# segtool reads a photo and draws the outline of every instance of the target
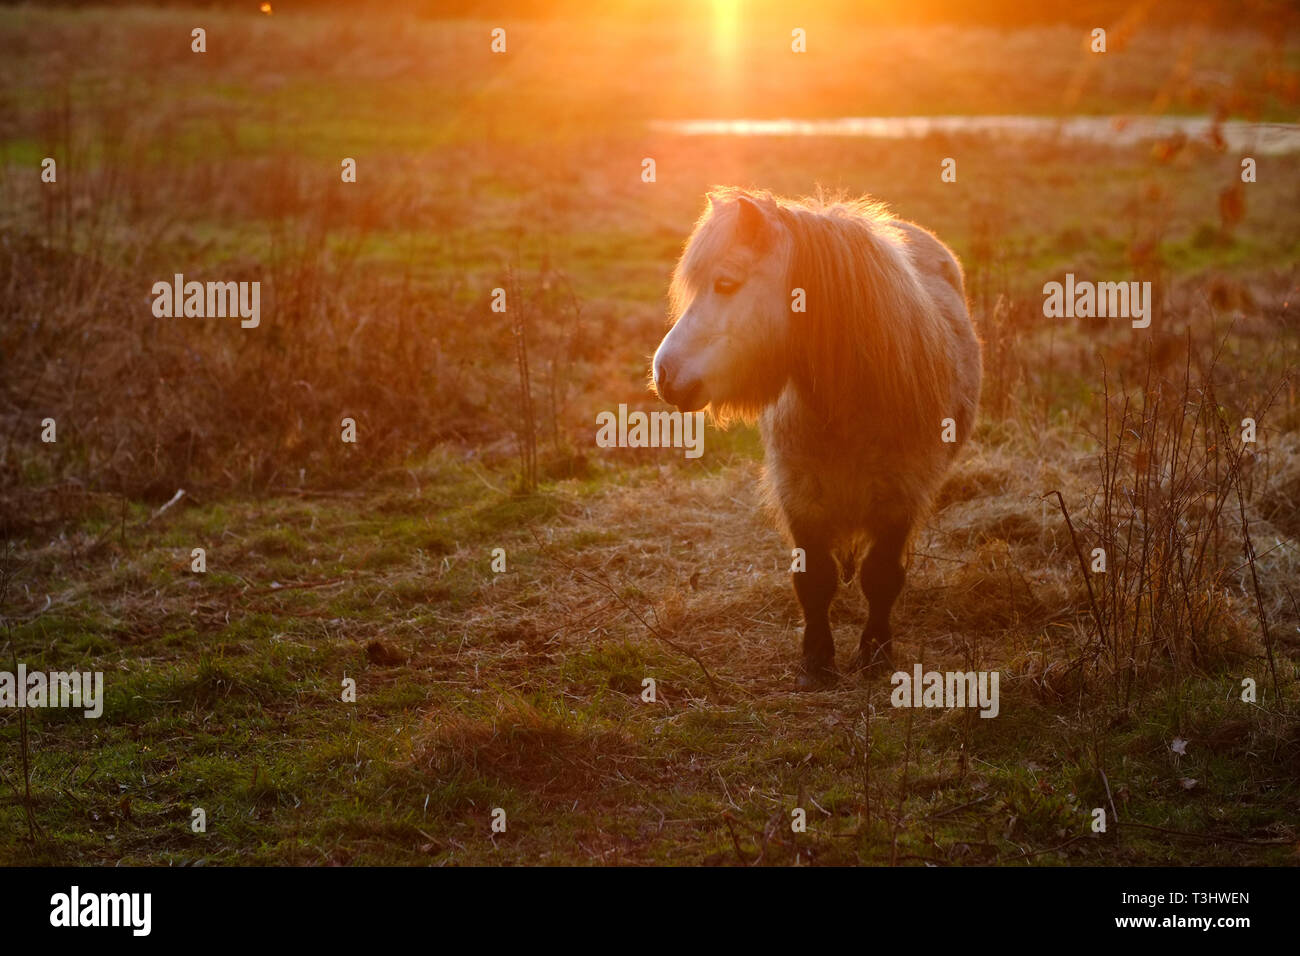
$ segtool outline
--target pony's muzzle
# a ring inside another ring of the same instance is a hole
[[[698,379],[689,377],[683,378],[679,369],[664,361],[660,356],[656,356],[653,368],[656,391],[663,400],[686,412],[691,412],[701,410],[706,403],[702,399],[702,382]]]

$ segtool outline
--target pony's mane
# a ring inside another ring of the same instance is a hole
[[[671,292],[675,317],[687,299],[689,282],[730,239],[725,228],[709,228],[719,218],[711,214],[721,205],[744,197],[762,209],[769,220],[784,227],[791,242],[787,292],[781,307],[789,308],[789,290],[804,289],[807,312],[789,314],[791,333],[781,357],[802,398],[827,422],[849,415],[857,427],[900,438],[940,429],[942,417],[950,415],[950,367],[942,317],[918,278],[904,235],[885,205],[869,198],[817,197],[791,200],[735,189],[713,191],[710,210],[701,218],[682,258]],[[720,416],[752,418],[758,409],[746,403],[724,404],[714,412]]]

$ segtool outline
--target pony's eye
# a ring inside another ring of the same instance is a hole
[[[740,283],[733,280],[722,278],[715,279],[714,286],[713,286],[715,293],[722,295],[729,295],[734,293],[738,290]]]

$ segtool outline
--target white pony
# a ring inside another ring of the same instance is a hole
[[[718,420],[757,418],[767,451],[766,494],[789,539],[804,552],[805,569],[791,575],[805,619],[800,687],[817,686],[834,677],[834,646],[827,612],[837,587],[836,564],[847,583],[864,553],[857,576],[870,608],[855,664],[859,668],[890,668],[892,661],[890,611],[904,583],[903,558],[914,530],[975,420],[981,376],[981,352],[966,306],[961,266],[949,248],[920,226],[892,218],[882,205],[868,201],[792,201],[730,188],[712,192],[675,271],[671,289],[673,325],[654,354],[652,381],[661,398],[687,412],[708,408]]]

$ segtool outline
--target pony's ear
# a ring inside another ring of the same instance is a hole
[[[764,245],[767,237],[770,226],[766,216],[760,207],[752,199],[741,195],[738,199],[738,217],[737,236],[739,240],[752,246],[760,247]]]

